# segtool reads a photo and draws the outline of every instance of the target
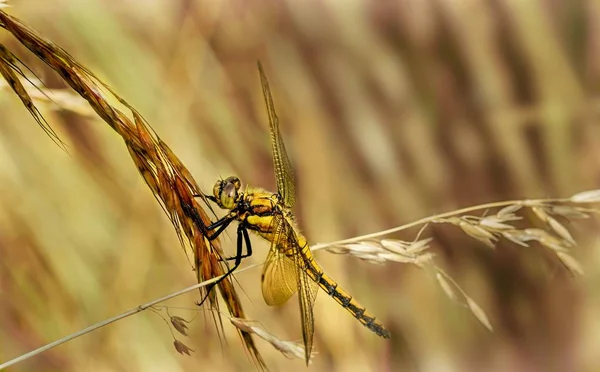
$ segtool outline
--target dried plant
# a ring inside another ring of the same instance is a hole
[[[406,242],[398,240],[391,240],[387,239],[377,240],[368,240],[340,245],[330,246],[326,248],[328,252],[339,254],[346,254],[354,256],[371,263],[383,264],[388,261],[393,262],[406,263],[414,265],[420,269],[431,271],[435,274],[435,278],[446,295],[452,300],[470,309],[479,321],[490,330],[494,330],[488,317],[480,306],[470,297],[466,293],[453,278],[446,273],[442,268],[435,264],[434,258],[435,254],[425,251],[430,248],[429,243],[433,240],[430,238],[411,242]]]
[[[331,253],[351,255],[372,263],[381,264],[389,261],[413,264],[419,268],[432,270],[439,285],[449,298],[468,308],[479,321],[489,329],[493,330],[490,320],[483,310],[459,285],[452,277],[435,264],[435,255],[429,251],[432,238],[420,239],[420,236],[430,224],[449,224],[460,228],[466,235],[479,241],[486,247],[494,249],[501,238],[523,247],[530,247],[531,242],[537,242],[543,247],[549,249],[573,275],[585,275],[582,266],[571,254],[570,250],[576,243],[569,230],[553,216],[560,217],[569,220],[588,218],[599,211],[583,205],[600,202],[600,189],[578,193],[569,198],[507,201],[480,205],[428,217],[393,229],[332,243],[314,245],[313,250],[325,249]],[[409,229],[419,225],[423,225],[413,242],[377,238]],[[544,225],[544,229],[530,226],[516,227],[515,222],[523,221],[524,217],[516,214],[529,209]],[[498,209],[495,214],[480,216],[467,214],[478,211],[489,212],[490,209]]]
[[[201,193],[193,177],[170,149],[156,134],[136,110],[60,47],[39,35],[17,19],[0,10],[0,26],[12,33],[18,40],[61,76],[124,141],[134,162],[143,178],[170,219],[186,252],[191,250],[199,284],[131,310],[1,365],[1,369],[103,326],[150,308],[155,304],[189,291],[199,289],[202,296],[206,294],[205,288],[216,281],[224,272],[219,243],[205,240],[205,227],[211,220],[202,208],[209,207],[205,200],[198,201],[193,196]],[[459,285],[456,281],[435,263],[435,254],[431,252],[432,238],[419,238],[420,234],[431,224],[453,225],[488,248],[494,248],[501,239],[525,248],[537,244],[549,250],[574,275],[584,275],[583,267],[571,254],[571,249],[577,244],[572,235],[561,221],[587,218],[596,213],[596,209],[586,205],[600,202],[600,189],[581,193],[566,199],[519,200],[486,204],[432,216],[388,230],[331,243],[314,245],[313,250],[325,249],[333,253],[351,255],[370,262],[381,264],[389,261],[410,264],[433,273],[436,281],[449,298],[468,308],[483,325],[492,330],[492,324],[484,311]],[[35,78],[27,77],[16,56],[5,47],[0,45],[0,71],[7,83],[3,88],[12,89],[45,132],[58,143],[62,142],[41,115],[35,104],[57,103],[58,107],[89,115],[89,109],[82,105],[79,98],[68,93],[40,88],[33,89],[27,84],[38,85]],[[244,313],[230,279],[219,282],[219,289],[228,307],[232,323],[241,333],[246,346],[259,366],[264,367],[264,363],[250,335],[254,334],[267,341],[287,356],[294,357],[303,356],[302,346],[289,341],[283,341],[243,318]],[[413,242],[381,238],[417,226],[424,227]],[[170,317],[171,324],[180,334],[187,335],[187,323],[180,317]],[[177,351],[188,355],[194,351],[176,339],[174,345]],[[109,102],[111,96],[121,103],[130,113],[133,120]],[[209,298],[214,307],[219,307],[214,293]],[[0,1],[0,9],[6,6],[5,1]],[[534,221],[527,218],[528,214],[536,217]],[[251,266],[237,271],[244,271],[257,266]]]
[[[0,26],[10,32],[16,39],[56,72],[76,92],[87,101],[91,107],[123,140],[135,165],[172,223],[183,247],[193,253],[193,266],[199,282],[223,275],[225,271],[219,244],[216,240],[209,242],[206,238],[206,227],[211,221],[203,208],[210,208],[193,177],[179,159],[151,128],[142,116],[130,105],[110,88],[59,46],[42,36],[14,17],[0,10]],[[62,144],[58,137],[41,115],[28,91],[20,81],[19,76],[25,78],[25,74],[18,64],[18,59],[4,46],[0,44],[0,72],[8,84],[46,133],[56,142]],[[218,287],[231,315],[242,318],[244,314],[240,301],[231,281],[227,278],[218,283]],[[263,369],[264,363],[249,333],[242,331],[241,335],[244,343],[257,364]],[[201,299],[208,295],[211,307],[218,308],[215,292],[207,294],[204,286],[200,288]],[[109,96],[121,103],[130,113],[133,120],[110,103]]]
[[[83,98],[69,90],[65,89],[50,89],[44,86],[42,82],[36,78],[27,77],[22,83],[26,93],[32,101],[39,105],[44,105],[51,110],[72,112],[83,117],[96,117],[94,112]],[[0,80],[0,88],[7,91],[14,90],[5,80]]]
[[[338,254],[348,254],[356,257],[371,263],[382,264],[389,261],[403,263],[409,263],[421,267],[433,258],[433,254],[429,252],[425,252],[429,247],[429,242],[433,239],[429,238],[428,239],[418,240],[414,242],[407,242],[399,240],[385,239],[379,240],[366,240],[348,244],[331,246],[327,248],[327,252]]]
[[[233,325],[243,331],[254,334],[271,344],[275,349],[279,351],[285,356],[289,358],[297,358],[303,360],[305,359],[305,350],[302,342],[298,342],[282,340],[271,333],[267,332],[264,328],[259,325],[261,323],[254,321],[250,321],[246,319],[236,318],[231,318],[230,320]],[[311,360],[309,360],[309,364],[316,353],[317,352],[311,352]]]
[[[478,240],[485,246],[493,248],[500,236],[523,247],[528,247],[531,241],[535,241],[551,249],[572,273],[582,276],[583,270],[579,262],[569,254],[566,246],[571,247],[575,244],[571,236],[564,227],[548,226],[548,230],[529,228],[517,228],[509,223],[523,219],[515,213],[524,208],[543,208],[548,213],[562,216],[568,219],[588,218],[599,211],[586,205],[600,202],[600,189],[578,193],[567,199],[546,199],[498,202],[474,206],[427,217],[407,224],[383,231],[334,242],[317,244],[312,247],[312,251],[325,250],[337,254],[348,254],[372,263],[381,264],[388,261],[411,264],[421,269],[428,269],[432,271],[436,280],[445,294],[452,300],[469,309],[478,320],[489,330],[493,330],[492,324],[485,312],[461,287],[456,281],[434,262],[435,255],[429,251],[432,238],[418,239],[431,223],[443,223],[457,226],[469,236]],[[194,290],[208,286],[219,280],[219,276],[139,306],[131,310],[101,322],[0,365],[0,370],[104,326],[153,307],[160,303]],[[231,321],[243,334],[255,334],[270,343],[286,356],[303,358],[304,352],[301,345],[288,341],[283,341],[277,337],[254,325],[254,322],[232,316]],[[381,237],[409,229],[416,226],[422,226],[414,242],[408,242],[392,239],[376,239]],[[181,334],[186,335],[186,323],[181,317],[171,317],[171,324]],[[476,211],[486,211],[493,208],[499,209],[496,214],[483,217],[466,214]],[[175,346],[178,352],[189,354],[192,350],[176,339]],[[263,265],[256,264],[236,270],[234,275]],[[553,234],[562,235],[561,239]],[[562,232],[557,233],[554,228]]]
[[[194,351],[182,342],[178,340],[175,340],[174,342],[174,346],[177,351],[178,352],[183,355],[185,354],[186,355],[190,356],[192,351],[193,353]]]
[[[187,323],[190,323],[189,322],[182,318],[178,316],[171,316],[170,319],[171,323],[176,330],[180,333],[185,336],[188,336],[187,330],[188,328]]]

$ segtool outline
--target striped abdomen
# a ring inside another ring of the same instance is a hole
[[[377,320],[375,316],[371,313],[337,284],[337,282],[327,275],[323,271],[313,257],[309,247],[305,239],[301,236],[297,236],[298,243],[302,248],[301,253],[303,257],[304,265],[302,269],[306,271],[310,278],[323,290],[344,308],[348,311],[361,323],[379,336],[386,338],[390,338],[390,333],[385,328],[382,323]]]

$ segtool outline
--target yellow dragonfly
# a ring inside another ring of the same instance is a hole
[[[390,334],[378,320],[324,272],[314,259],[306,239],[298,229],[291,209],[295,203],[295,187],[294,176],[279,129],[279,125],[267,79],[259,61],[258,68],[269,120],[273,156],[277,187],[277,193],[272,193],[262,189],[247,186],[242,191],[240,179],[232,176],[216,182],[213,189],[213,195],[207,197],[220,207],[229,210],[228,214],[208,227],[208,231],[215,230],[208,238],[213,240],[233,221],[238,221],[237,236],[237,253],[234,264],[226,275],[232,273],[241,262],[241,259],[252,255],[248,229],[272,243],[262,273],[262,292],[266,303],[271,306],[284,304],[294,293],[298,292],[306,360],[308,365],[312,349],[314,328],[313,307],[319,287],[353,315],[358,321],[381,337],[390,338]],[[243,255],[244,242],[247,249]]]

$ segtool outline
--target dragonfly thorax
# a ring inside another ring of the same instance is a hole
[[[241,186],[241,182],[238,178],[234,176],[230,176],[223,180],[220,180],[216,182],[213,188],[213,194],[216,201],[219,206],[224,209],[233,209],[237,201],[238,195],[239,190]]]

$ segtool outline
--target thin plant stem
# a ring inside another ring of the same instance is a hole
[[[426,217],[401,226],[378,232],[355,237],[328,243],[316,244],[310,248],[313,251],[321,250],[332,246],[350,243],[380,237],[408,229],[413,227],[432,222],[438,219],[445,218],[470,212],[484,209],[497,208],[515,204],[521,204],[525,202],[536,203],[546,203],[569,202],[569,199],[559,198],[545,199],[518,200],[495,202],[474,206]],[[223,276],[219,276],[202,282],[141,305],[135,308],[118,315],[105,320],[72,334],[39,348],[8,361],[0,365],[1,370],[37,355],[45,351],[67,342],[105,326],[145,310],[157,304],[218,281]],[[259,263],[236,270],[233,274],[235,275],[262,265],[264,263]]]
[[[333,246],[340,245],[376,238],[412,228],[413,227],[432,222],[436,220],[479,210],[504,207],[515,204],[521,204],[525,202],[532,203],[563,203],[571,201],[567,198],[550,198],[546,199],[538,199],[518,200],[494,202],[490,203],[473,206],[447,212],[423,218],[404,225],[399,226],[389,229],[373,233],[328,243],[322,243],[316,244],[311,247],[312,251],[322,250]]]
[[[3,363],[0,366],[0,371],[39,354],[67,342],[105,326],[145,310],[157,304],[213,283],[220,279],[223,276],[218,276],[210,279],[165,296],[154,300],[144,304],[140,305],[135,308],[100,322],[94,324],[86,328],[62,338],[46,345]],[[237,274],[263,264],[256,264],[238,270],[234,273]]]

